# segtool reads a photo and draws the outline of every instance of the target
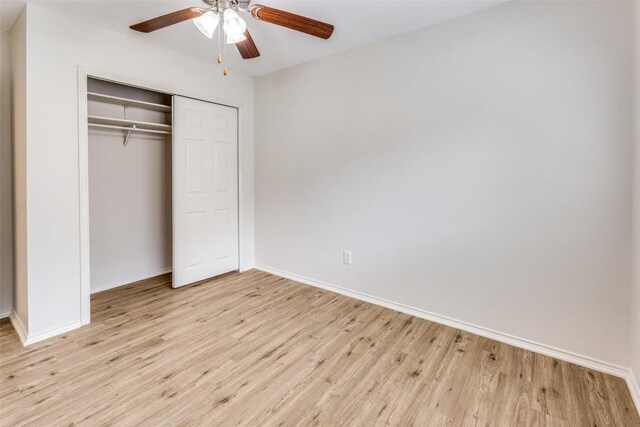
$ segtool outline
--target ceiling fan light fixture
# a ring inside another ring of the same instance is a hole
[[[223,28],[227,37],[227,44],[237,43],[246,39],[244,33],[247,27],[245,21],[241,18],[238,15],[235,11],[229,8],[224,10],[223,21]]]
[[[218,64],[224,63],[224,74],[227,75],[226,58],[227,44],[234,44],[244,60],[260,57],[260,53],[256,46],[244,20],[236,12],[250,13],[252,17],[260,21],[276,25],[323,39],[330,38],[334,29],[333,25],[278,9],[258,4],[252,4],[252,0],[202,0],[206,7],[189,7],[131,25],[130,29],[143,33],[150,33],[189,20],[193,20],[195,26],[207,37],[211,39],[217,31],[218,54],[217,59]],[[224,61],[222,54],[224,50]]]
[[[198,29],[208,38],[212,38],[215,30],[219,22],[219,18],[217,14],[212,11],[208,11],[196,18],[193,18],[193,22]]]

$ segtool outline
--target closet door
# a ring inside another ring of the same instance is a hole
[[[237,109],[182,97],[175,96],[173,106],[174,117],[173,126],[173,196],[173,287],[177,287],[239,269],[238,240],[238,160]]]

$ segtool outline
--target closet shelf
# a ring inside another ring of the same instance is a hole
[[[122,127],[135,125],[138,130],[150,130],[167,131],[171,131],[172,126],[167,124],[154,123],[131,120],[125,119],[119,119],[108,117],[92,116],[88,116],[88,121],[89,125],[103,125],[118,126]]]
[[[149,110],[169,113],[172,111],[171,106],[143,101],[136,100],[119,97],[91,92],[88,92],[88,100],[113,104],[129,107],[143,108]]]

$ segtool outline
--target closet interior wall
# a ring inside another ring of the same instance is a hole
[[[115,287],[171,271],[172,254],[171,183],[171,96],[163,94],[95,79],[88,79],[89,149],[90,269],[91,291],[95,292]],[[123,145],[127,131],[117,127],[131,127],[132,123],[139,127],[155,130],[162,133],[131,131],[127,144]]]

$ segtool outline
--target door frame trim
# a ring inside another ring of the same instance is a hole
[[[240,104],[223,99],[204,99],[183,94],[173,88],[154,82],[141,80],[105,71],[97,70],[82,66],[77,66],[78,92],[78,158],[79,224],[80,233],[79,244],[80,288],[80,312],[81,325],[90,324],[90,299],[91,295],[90,274],[90,233],[89,200],[88,115],[87,83],[88,77],[153,91],[169,95],[175,95],[234,108],[238,111],[237,129],[238,173],[238,263],[240,271],[244,271],[243,266],[242,246],[243,226],[242,220],[244,211],[243,184],[242,175],[243,165],[240,153],[243,140],[241,136],[240,127],[243,108]]]

